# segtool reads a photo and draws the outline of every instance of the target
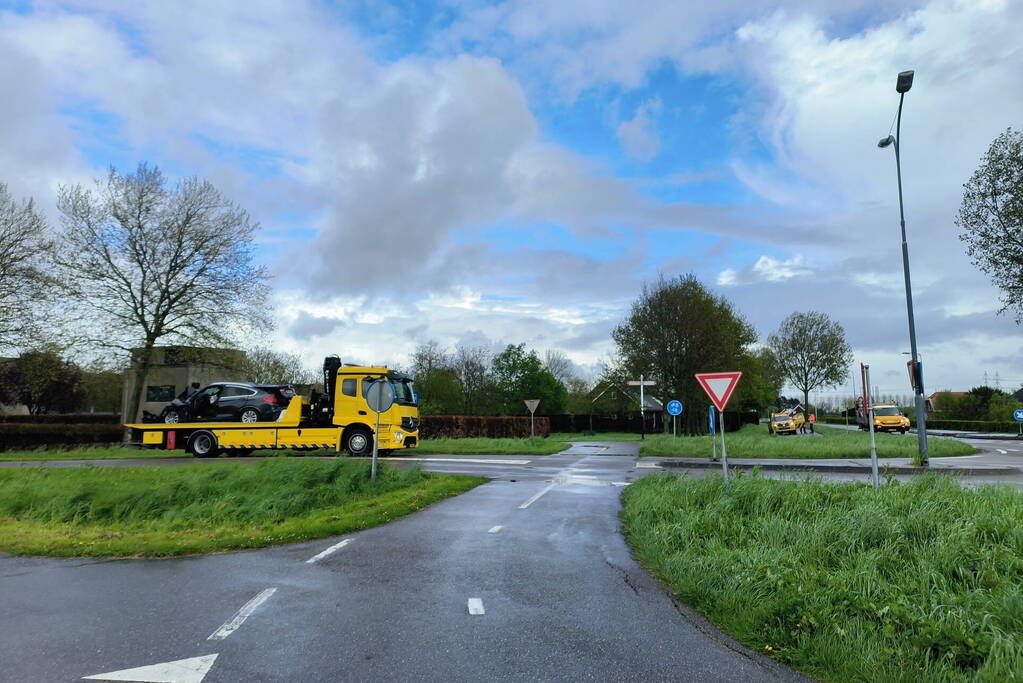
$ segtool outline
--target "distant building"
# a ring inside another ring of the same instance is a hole
[[[217,381],[240,380],[247,355],[241,350],[178,346],[154,347],[150,368],[145,379],[146,392],[140,405],[139,419],[144,415],[143,411],[158,415],[166,404],[172,400],[194,381],[201,386]],[[135,369],[139,361],[142,349],[133,349],[131,366],[125,371],[121,415],[127,415],[130,398],[135,390]]]
[[[961,391],[939,391],[933,393],[926,398],[925,403],[925,410],[929,413],[940,411],[936,406],[935,402],[938,396],[944,394],[958,399],[967,394],[969,392]]]

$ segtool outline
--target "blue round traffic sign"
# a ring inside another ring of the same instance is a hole
[[[1023,409],[1018,409],[1014,411],[1013,416],[1016,421],[1018,421],[1023,422]]]
[[[669,414],[673,416],[677,416],[683,412],[683,405],[680,401],[676,400],[670,400],[666,405],[666,409]]]

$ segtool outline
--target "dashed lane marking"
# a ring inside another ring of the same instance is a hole
[[[500,524],[489,529],[488,533],[492,534],[496,534],[497,533],[503,528]]]
[[[379,458],[377,459],[398,462],[406,461],[415,462],[440,462],[463,463],[490,464],[523,465],[530,463],[532,460],[520,459],[487,459],[455,458],[397,457],[389,458]]]
[[[475,616],[480,616],[485,614],[483,603],[480,598],[468,598],[467,604],[468,614]]]
[[[528,500],[519,506],[520,509],[526,509],[533,503],[558,485],[559,481],[555,481],[533,496]]]
[[[208,640],[223,640],[229,636],[238,629],[253,612],[276,592],[277,588],[274,587],[265,589],[245,604],[229,621],[224,624],[208,637]]]
[[[1003,454],[1007,454],[1008,451],[1004,449],[999,449],[995,449],[1000,453]]]
[[[347,538],[328,548],[307,560],[304,563],[310,564],[314,563],[330,555],[344,547],[351,542],[352,538]]]

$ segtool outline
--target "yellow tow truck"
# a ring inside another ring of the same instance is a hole
[[[910,421],[908,417],[904,416],[898,406],[890,403],[874,403],[873,409],[874,416],[873,421],[875,431],[897,432],[905,434],[910,427]],[[864,408],[862,398],[857,398],[856,409],[857,423],[861,430],[869,430],[867,412]]]
[[[258,450],[292,449],[297,450],[326,449],[358,456],[370,454],[373,446],[375,417],[366,400],[366,393],[373,382],[382,380],[388,382],[394,394],[394,404],[380,415],[379,450],[409,449],[418,447],[419,411],[411,377],[382,367],[342,365],[338,356],[329,356],[323,361],[324,392],[314,394],[309,401],[295,395],[275,422],[198,422],[167,424],[159,423],[126,424],[132,431],[132,441],[144,447],[171,450],[183,448],[196,457],[215,457],[222,452],[246,455]]]
[[[804,424],[805,420],[803,412],[796,412],[792,408],[778,413],[770,413],[768,427],[769,433],[776,434],[796,434],[800,425]]]

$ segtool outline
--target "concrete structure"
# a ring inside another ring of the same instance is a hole
[[[246,355],[242,350],[205,348],[181,346],[154,347],[152,362],[145,381],[146,390],[137,419],[141,420],[145,411],[158,415],[164,406],[195,381],[202,386],[213,382],[244,379],[243,375]],[[132,365],[124,372],[124,386],[122,396],[122,415],[127,415],[130,398],[135,390],[135,370],[142,349],[134,349],[132,353]]]

